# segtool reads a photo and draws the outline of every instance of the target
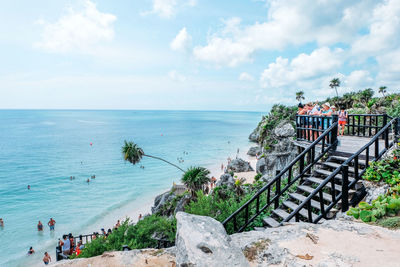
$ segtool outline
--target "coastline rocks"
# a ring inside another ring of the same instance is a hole
[[[293,124],[286,122],[284,122],[280,124],[274,129],[274,134],[279,137],[289,137],[294,136],[295,132],[295,130],[292,125]]]
[[[240,158],[235,158],[237,159],[233,159],[227,166],[227,171],[240,172],[246,172],[255,170],[251,167],[251,166],[249,162],[245,161],[244,160]]]
[[[257,127],[249,136],[249,140],[253,142],[258,142],[259,138],[259,134],[257,130]]]
[[[262,152],[260,151],[262,151],[260,147],[256,146],[257,147],[252,147],[248,150],[247,155],[254,156],[255,156],[260,153]]]
[[[235,187],[234,186],[234,182],[235,184],[234,178],[228,173],[226,173],[221,175],[219,180],[216,185],[217,186],[221,186],[225,185],[229,188]]]
[[[174,214],[178,213],[176,212],[184,211],[184,209],[185,205],[189,203],[191,198],[189,194],[187,194],[183,196],[179,201],[176,206],[175,211],[174,209]]]
[[[155,206],[151,207],[152,214],[154,214],[160,212],[163,206],[167,203],[173,200],[176,196],[173,192],[169,191],[166,192],[161,194],[156,197],[154,201],[154,205]]]
[[[297,149],[292,140],[295,133],[295,131],[291,123],[287,121],[282,121],[284,122],[279,123],[272,132],[268,139],[273,141],[266,142],[266,140],[263,141],[263,146],[267,146],[269,147],[267,151],[264,151],[264,155],[259,159],[256,165],[256,171],[261,174],[265,176],[270,176],[274,177],[277,170],[281,170],[296,157],[297,153]]]
[[[197,266],[201,267],[218,266],[237,266],[244,267],[249,265],[241,250],[237,247],[230,244],[231,239],[230,239],[221,223],[210,217],[193,215],[182,212],[178,212],[176,215],[177,223],[176,246],[176,262],[178,267],[192,267]]]

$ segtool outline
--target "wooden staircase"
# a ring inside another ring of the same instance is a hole
[[[308,195],[314,191],[316,187],[323,183],[325,178],[332,174],[333,171],[341,166],[348,158],[340,151],[336,151],[324,162],[317,164],[311,175],[307,175],[297,188],[296,192],[290,193],[288,195],[288,199],[284,200],[278,208],[273,210],[271,216],[263,218],[264,225],[268,227],[277,227],[285,218],[289,217],[290,213],[295,210],[301,203],[305,201]],[[342,191],[342,177],[339,173],[335,177],[333,186],[331,182],[323,187],[322,200],[325,211],[335,198],[336,195]],[[321,212],[321,203],[319,195],[311,200],[311,215],[313,220],[317,218]],[[332,208],[326,217],[328,219],[334,217],[341,207],[341,201],[338,202],[335,208]],[[299,221],[308,221],[308,208],[300,209],[299,216]],[[348,179],[350,183],[355,180],[354,175],[355,171],[353,167],[349,167],[349,175]],[[350,201],[356,191],[351,188],[348,192],[349,200]],[[365,167],[365,160],[359,160],[359,164],[363,164]],[[292,218],[290,221],[294,222],[296,218]]]

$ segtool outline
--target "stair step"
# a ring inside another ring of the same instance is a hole
[[[294,211],[299,205],[296,204],[290,201],[284,201],[283,204],[287,207],[293,210]],[[308,211],[304,206],[299,212],[300,215],[308,219]],[[318,216],[317,214],[313,213],[311,213],[312,217],[312,220],[316,219]]]
[[[309,177],[305,179],[307,180],[314,183],[318,184],[318,185],[322,183],[323,181],[324,183],[324,180],[319,178],[313,177]],[[341,185],[335,184],[335,190],[340,191],[341,193],[342,189]],[[331,187],[331,183],[330,182],[324,187],[329,188]]]
[[[273,210],[272,212],[276,215],[283,219],[287,218],[289,216],[289,212],[288,214],[287,212],[283,210],[278,208],[278,209]]]
[[[289,196],[301,202],[305,201],[306,197],[306,196],[296,193],[293,193],[289,194]],[[311,206],[316,209],[320,210],[321,209],[320,204],[318,201],[312,200],[311,201]],[[325,205],[324,204],[324,209],[325,209],[329,206]]]
[[[341,164],[332,162],[323,162],[325,163],[321,163],[325,166],[336,169],[337,168],[341,166]],[[348,170],[349,172],[354,173],[355,173],[355,171],[353,167],[349,167]]]
[[[348,157],[338,156],[333,155],[333,156],[330,157],[330,158],[335,160],[340,161],[343,163],[344,162],[348,159]],[[365,160],[359,159],[358,162],[360,164],[364,166],[365,166]],[[354,163],[354,159],[353,161],[350,163]]]
[[[309,186],[303,185],[299,185],[301,186],[297,186],[299,187],[297,188],[303,191],[311,194],[315,189]],[[329,202],[332,202],[332,195],[327,193],[323,192],[323,199]],[[315,196],[318,197],[319,197],[319,193]]]
[[[267,225],[271,227],[277,227],[281,224],[279,222],[274,219],[270,217],[265,217],[267,218],[263,218],[263,222]]]
[[[316,169],[315,172],[321,175],[325,175],[323,176],[328,177],[331,173],[332,175],[332,171],[320,169]],[[342,180],[342,176],[339,172],[335,177],[336,180]],[[351,182],[355,179],[354,178],[349,176],[349,182]]]

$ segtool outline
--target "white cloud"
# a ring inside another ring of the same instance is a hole
[[[378,4],[374,10],[371,19],[370,17],[371,23],[369,26],[369,33],[361,36],[352,44],[352,52],[356,55],[372,56],[379,55],[383,52],[399,47],[400,41],[400,1],[396,0],[387,0],[382,4]]]
[[[265,88],[280,88],[302,82],[302,81],[335,72],[343,64],[343,50],[339,49],[332,50],[326,47],[322,47],[313,51],[312,53],[308,55],[303,53],[294,58],[291,62],[286,58],[278,57],[274,63],[270,63],[267,69],[264,70],[260,78],[261,86]]]
[[[82,9],[80,10],[69,9],[67,14],[59,18],[57,22],[51,23],[41,20],[37,22],[43,26],[42,40],[34,44],[35,47],[43,49],[50,52],[80,52],[89,53],[92,48],[100,42],[105,41],[111,41],[114,37],[114,33],[113,24],[116,19],[115,15],[107,13],[103,13],[99,11],[94,3],[88,0],[84,2]]]
[[[179,73],[175,70],[171,70],[168,74],[168,76],[171,80],[179,82],[183,82],[186,81],[186,77],[183,75]]]
[[[267,21],[246,26],[241,24],[240,18],[234,18],[225,21],[222,29],[213,34],[208,37],[206,45],[200,46],[196,46],[193,51],[195,58],[201,61],[210,62],[214,63],[218,66],[228,66],[233,67],[241,63],[251,61],[253,52],[260,50],[281,50],[290,45],[300,45],[315,42],[321,45],[329,45],[339,43],[349,43],[354,39],[356,34],[368,21],[374,1],[370,0],[363,1],[362,3],[355,3],[351,1],[339,0],[335,1],[335,5],[330,1],[321,1],[307,0],[303,1],[293,0],[284,1],[274,0],[269,0]]]
[[[369,71],[365,70],[356,70],[352,72],[348,75],[348,76],[344,78],[342,87],[347,87],[351,90],[358,89],[362,89],[368,87],[372,87],[374,82],[374,80],[371,76]]]
[[[186,28],[186,27],[185,27],[181,29],[170,45],[171,49],[177,51],[186,51],[190,48],[192,39],[189,33],[188,35]]]
[[[175,16],[178,11],[178,9],[187,6],[192,7],[196,5],[198,1],[194,0],[187,0],[189,1],[181,0],[153,0],[152,5],[152,9],[149,11],[142,12],[141,15],[144,15],[155,14],[162,18],[170,18],[174,16]]]
[[[239,76],[239,80],[242,81],[253,81],[255,80],[253,76],[246,72],[242,72]]]

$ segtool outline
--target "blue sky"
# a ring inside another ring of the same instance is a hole
[[[273,103],[295,104],[294,93],[300,90],[305,91],[306,100],[334,96],[334,91],[327,86],[333,77],[339,77],[342,82],[339,94],[368,87],[376,89],[380,86],[387,86],[389,92],[400,92],[400,1],[294,0],[283,1],[273,0],[234,0],[226,1],[190,0],[107,1],[103,0],[48,0],[22,1],[0,1],[0,19],[0,108],[97,109],[164,109],[245,110],[266,111]]]

